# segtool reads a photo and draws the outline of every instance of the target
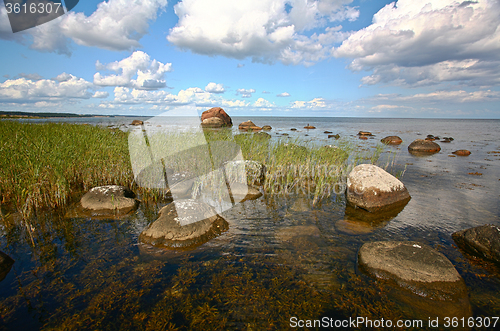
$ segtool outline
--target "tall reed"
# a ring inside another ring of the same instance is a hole
[[[25,217],[32,215],[36,209],[44,207],[57,208],[67,203],[72,189],[87,190],[94,186],[109,184],[130,185],[133,179],[128,153],[127,134],[122,131],[87,125],[49,123],[45,124],[36,124],[22,123],[15,121],[0,121],[0,203],[5,204],[12,204]]]

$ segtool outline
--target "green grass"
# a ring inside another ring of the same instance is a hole
[[[166,190],[142,188],[135,184],[129,152],[129,134],[119,130],[89,125],[67,124],[32,124],[13,121],[0,121],[0,203],[18,211],[26,219],[42,208],[58,208],[67,204],[73,191],[86,191],[95,186],[113,184],[127,186],[139,193],[143,202],[156,201],[167,196]],[[354,165],[365,159],[375,163],[383,149],[378,148],[371,155],[363,155],[355,151],[353,145],[339,140],[336,146],[322,147],[309,142],[288,139],[275,141],[251,134],[232,135],[230,130],[206,130],[204,136],[199,133],[160,133],[150,136],[148,140],[153,155],[168,168],[178,171],[187,171],[197,175],[206,173],[211,169],[216,169],[236,155],[240,147],[244,159],[257,161],[266,167],[266,180],[262,188],[266,194],[281,196],[293,193],[309,195],[315,204],[337,191]],[[132,159],[141,166],[151,161],[150,154],[144,152],[145,143],[137,142],[139,148],[132,150]],[[182,153],[165,153],[170,151],[183,150]],[[208,147],[201,145],[205,140],[209,142]],[[186,145],[193,148],[183,151]]]
[[[87,125],[65,124],[29,124],[12,121],[0,121],[0,202],[7,205],[11,204],[24,216],[31,216],[37,209],[45,207],[57,208],[68,202],[72,190],[87,190],[95,186],[110,184],[115,184],[129,186],[132,182],[133,176],[128,155],[127,134],[121,131]]]

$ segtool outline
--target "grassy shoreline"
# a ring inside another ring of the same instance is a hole
[[[0,121],[0,205],[10,206],[26,218],[34,215],[37,210],[46,208],[55,209],[67,204],[73,191],[86,191],[95,186],[113,184],[126,186],[139,193],[145,202],[158,200],[167,196],[161,190],[138,187],[135,182],[129,155],[129,133],[120,130],[90,125],[51,123],[32,124],[13,121]],[[343,181],[352,167],[362,159],[369,159],[373,163],[381,153],[378,149],[370,156],[363,156],[354,150],[351,144],[339,141],[337,146],[323,147],[298,141],[280,140],[272,143],[266,138],[258,135],[244,134],[233,136],[230,131],[205,131],[205,137],[211,146],[214,141],[235,142],[241,149],[244,159],[256,161],[266,166],[266,180],[263,187],[264,192],[271,195],[285,195],[293,192],[309,194],[316,203],[329,196],[336,185]],[[174,137],[169,132],[162,139],[168,144],[185,137]]]

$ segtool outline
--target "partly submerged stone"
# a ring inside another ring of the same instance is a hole
[[[224,126],[225,126],[224,122],[221,118],[215,117],[211,117],[202,121],[201,126],[204,128],[220,128]]]
[[[132,125],[142,125],[144,124],[143,121],[139,120],[133,120],[131,124]]]
[[[364,209],[370,212],[377,212],[399,207],[401,205],[405,205],[410,200],[410,196],[404,184],[395,177],[379,167],[371,164],[362,164],[357,166],[352,170],[347,179],[347,184],[346,197],[349,203]]]
[[[402,139],[398,136],[388,136],[381,139],[381,142],[388,145],[398,145],[402,143]]]
[[[417,139],[411,143],[408,147],[408,151],[412,154],[417,155],[424,155],[437,153],[441,150],[440,146],[436,143],[432,141],[419,139]]]
[[[471,309],[465,283],[453,265],[444,255],[427,245],[413,241],[387,241],[365,243],[358,252],[358,263],[360,270],[382,282],[401,290],[395,295],[397,299],[415,307],[424,316],[454,316],[458,318],[471,316]]]
[[[9,256],[1,251],[0,252],[0,281],[2,281],[7,275],[10,272],[11,268],[15,261]]]
[[[129,189],[123,186],[113,185],[109,185],[105,186],[101,186],[93,188],[89,191],[81,198],[80,203],[84,209],[96,212],[124,214],[128,213],[136,209],[138,205],[138,200],[135,199],[135,194]]]
[[[416,294],[426,295],[424,292],[437,298],[444,298],[459,292],[466,291],[465,285],[462,278],[453,265],[444,255],[438,252],[428,245],[413,241],[382,241],[366,243],[359,250],[358,258],[359,266],[370,275],[380,279],[391,280],[403,287],[410,289],[412,284],[417,285],[423,289],[423,293],[418,291]],[[438,292],[433,295],[432,292]]]
[[[451,153],[459,156],[468,156],[472,153],[468,150],[458,150]]]
[[[210,109],[203,112],[201,118],[202,123],[202,127],[214,128],[225,127],[232,127],[232,119],[223,109],[219,107],[214,107]]]
[[[262,196],[262,193],[257,189],[256,188],[246,184],[240,183],[234,182],[236,183],[230,183],[229,190],[230,193],[234,200],[242,202],[248,200],[254,200]]]
[[[452,238],[459,247],[465,251],[471,254],[494,262],[500,265],[500,228],[495,225],[489,224],[459,231],[452,234]]]
[[[262,126],[262,128],[264,131],[268,131],[272,130],[272,127],[269,125],[266,125]]]
[[[179,199],[160,209],[159,218],[140,234],[139,240],[144,243],[169,248],[193,248],[200,245],[217,236],[228,229],[229,225],[222,217],[217,214],[214,208],[203,202],[191,199]]]
[[[240,123],[238,129],[244,131],[249,131],[251,127],[252,128],[257,127],[251,120],[248,120],[248,121]]]

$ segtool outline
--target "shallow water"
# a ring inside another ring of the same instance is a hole
[[[0,249],[16,260],[11,271],[0,284],[0,325],[7,329],[129,329],[142,328],[156,329],[174,327],[181,329],[282,329],[288,326],[290,317],[297,316],[303,319],[369,316],[373,318],[425,318],[390,295],[391,290],[381,287],[356,269],[357,252],[363,243],[378,240],[416,240],[430,245],[447,256],[465,280],[474,316],[500,316],[500,280],[498,267],[466,258],[454,245],[451,234],[462,229],[489,223],[500,225],[500,152],[500,133],[500,121],[458,120],[251,118],[258,125],[268,124],[274,127],[270,133],[275,140],[281,133],[322,144],[336,143],[322,132],[328,130],[371,152],[383,136],[398,135],[405,141],[398,147],[385,147],[378,164],[395,173],[406,168],[402,179],[413,198],[396,217],[371,226],[358,222],[346,208],[344,195],[333,195],[314,208],[309,197],[293,194],[286,198],[266,196],[239,204],[221,214],[229,224],[229,231],[191,251],[166,251],[138,243],[137,237],[148,224],[156,219],[158,210],[167,203],[142,205],[135,214],[116,220],[94,220],[86,218],[64,218],[64,211],[40,214],[28,223],[33,229],[34,247],[25,227],[3,222],[0,228]],[[432,156],[416,157],[406,152],[409,142],[428,134],[454,137],[453,143],[440,143],[441,152]],[[451,151],[468,148],[472,153],[469,157],[450,157]],[[356,135],[361,130],[375,133],[374,139],[359,140]],[[128,124],[130,119],[115,119],[102,125]],[[307,124],[314,125],[316,130],[300,129]],[[249,118],[233,118],[234,124]]]

